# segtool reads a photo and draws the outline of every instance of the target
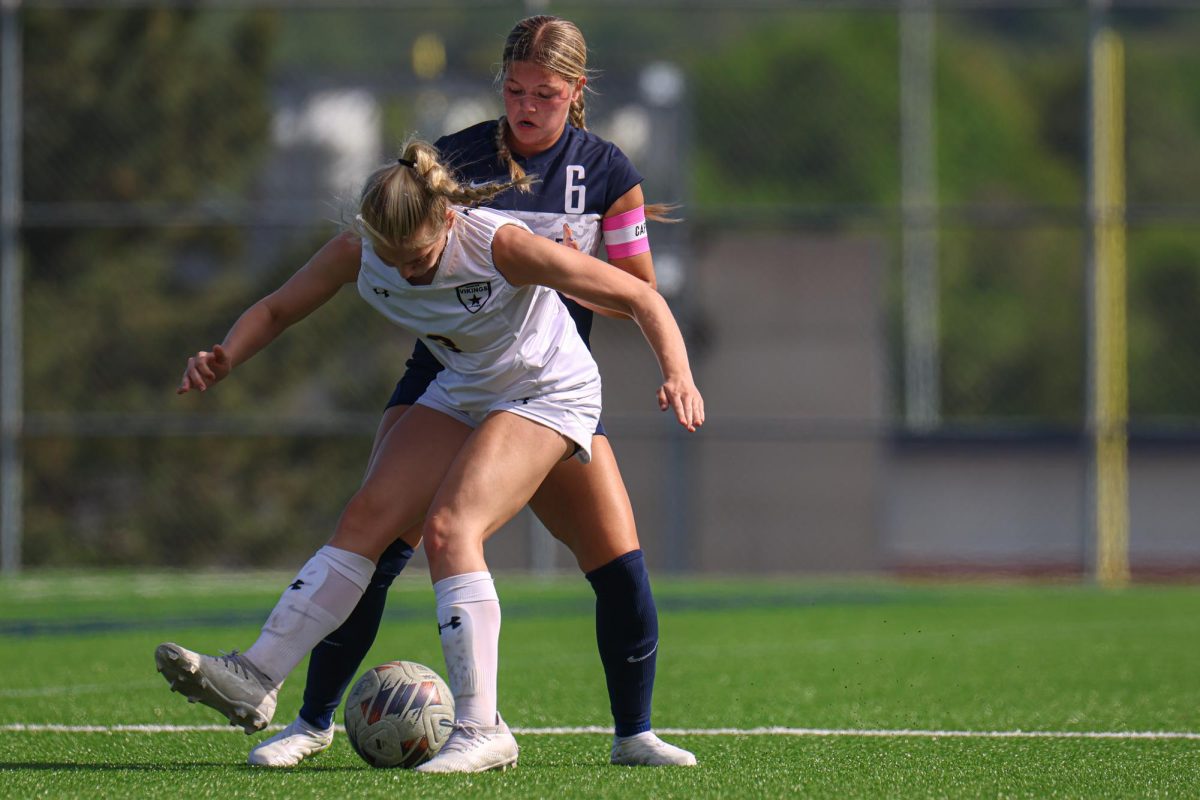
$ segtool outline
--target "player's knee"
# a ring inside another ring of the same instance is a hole
[[[384,498],[377,497],[371,492],[364,488],[355,493],[344,509],[338,524],[338,538],[346,539],[382,550],[395,534],[385,529],[388,505]]]
[[[428,561],[432,564],[440,563],[451,550],[454,543],[454,526],[449,514],[437,511],[431,511],[425,522],[422,532],[422,540]]]
[[[427,517],[423,529],[422,543],[428,560],[431,565],[436,565],[463,553],[472,552],[483,538],[471,521],[453,513],[450,509],[433,509]]]

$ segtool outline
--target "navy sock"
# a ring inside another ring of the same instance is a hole
[[[313,727],[324,729],[332,725],[334,714],[347,688],[375,640],[383,615],[388,589],[413,555],[413,549],[399,538],[384,551],[363,597],[345,622],[313,649],[310,659],[300,716]]]
[[[651,708],[658,640],[658,618],[643,554],[640,549],[626,554],[586,574],[596,595],[596,626],[598,647],[605,672],[616,735],[629,736],[651,729]]]

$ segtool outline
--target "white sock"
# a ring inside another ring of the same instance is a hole
[[[496,725],[497,702],[498,644],[501,618],[500,605],[492,578],[487,571],[461,574],[434,583],[440,636],[447,669],[448,684],[455,697],[455,720],[483,726]]]
[[[301,569],[296,579],[284,592],[262,628],[259,638],[243,655],[276,686],[282,684],[285,678],[322,639],[342,624],[358,603],[375,569],[375,564],[370,559],[352,552],[324,545]]]

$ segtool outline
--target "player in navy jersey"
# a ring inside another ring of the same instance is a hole
[[[502,62],[501,87],[506,114],[502,119],[484,122],[437,140],[436,147],[466,185],[536,176],[536,183],[502,192],[487,203],[522,220],[533,232],[601,257],[654,287],[654,270],[645,227],[646,216],[661,219],[661,207],[645,208],[640,175],[619,148],[586,130],[584,90],[587,81],[586,44],[576,25],[556,17],[538,16],[521,21],[508,36]],[[662,741],[651,731],[651,707],[658,643],[657,613],[631,507],[614,455],[601,426],[593,440],[591,464],[563,463],[554,469],[529,504],[551,533],[569,547],[596,593],[596,632],[616,732],[610,754],[611,763],[633,765],[695,765],[693,754]],[[385,551],[364,597],[347,622],[313,649],[303,705],[298,716],[286,729],[255,747],[248,758],[252,765],[291,766],[332,743],[334,713],[375,639],[382,617],[387,591],[420,542],[420,529],[407,531]],[[383,415],[376,437],[375,450],[398,418],[419,399],[442,366],[419,341]],[[593,312],[615,314],[564,298],[584,342],[589,340]]]

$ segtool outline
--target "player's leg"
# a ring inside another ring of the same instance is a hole
[[[381,623],[389,587],[407,564],[420,540],[420,524],[412,527],[384,550],[359,603],[341,626],[319,642],[310,656],[302,705],[297,718],[282,731],[256,745],[249,753],[248,764],[260,766],[293,767],[309,756],[326,749],[332,742],[334,731],[333,718],[345,692],[375,640]],[[388,406],[379,423],[368,461],[368,475],[385,436],[411,405],[406,403]],[[404,385],[403,380],[397,388],[398,394]]]
[[[363,661],[374,642],[381,623],[388,588],[414,553],[405,536],[397,540],[383,552],[360,602],[341,626],[319,642],[310,655],[302,706],[296,718],[284,729],[253,747],[248,756],[248,763],[255,766],[290,767],[329,747],[334,739],[334,716],[350,683],[358,673]],[[419,524],[410,529],[410,535],[419,542],[420,528]]]
[[[424,772],[471,772],[505,767],[517,761],[517,743],[497,713],[496,686],[500,624],[500,603],[484,558],[483,546],[486,539],[525,505],[554,464],[570,456],[576,446],[556,430],[526,418],[502,411],[489,414],[464,446],[432,503],[424,527],[424,543],[435,591],[440,636],[447,669],[447,681],[455,697],[455,729],[437,756],[417,769]]]
[[[218,658],[199,655],[168,642],[155,651],[159,667],[175,690],[213,707],[250,732],[265,727],[273,713],[277,691],[284,679],[321,639],[342,624],[359,601],[380,555],[394,539],[394,531],[406,529],[424,517],[434,494],[471,429],[464,422],[424,407],[412,409],[387,433],[364,484],[345,507],[331,541],[312,558],[284,592],[255,643],[244,653]]]
[[[333,739],[333,716],[346,690],[376,638],[391,584],[404,568],[420,540],[420,528],[419,524],[404,532],[384,551],[358,605],[345,623],[315,646],[310,658],[302,706],[296,719],[283,730],[252,748],[247,759],[251,765],[282,767],[294,766],[307,757],[328,747]],[[435,377],[438,369],[431,355],[419,343],[393,392],[379,424],[368,460],[368,475],[385,436],[394,424],[424,392]]]
[[[555,466],[529,504],[550,532],[571,549],[596,594],[596,627],[597,643],[605,673],[616,734],[610,757],[613,763],[629,765],[695,765],[692,753],[663,742],[651,732],[651,712],[658,642],[658,617],[646,566],[639,544],[633,512],[611,445],[603,434],[593,438],[591,463],[584,465],[573,459]]]

